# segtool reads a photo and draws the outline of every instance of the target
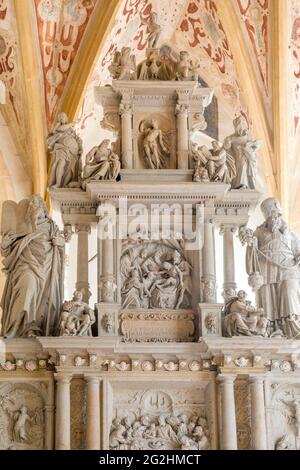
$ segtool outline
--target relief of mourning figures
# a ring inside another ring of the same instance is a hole
[[[265,221],[254,232],[246,227],[241,227],[239,235],[242,243],[247,245],[246,258],[246,270],[249,276],[249,284],[257,294],[257,307],[263,309],[270,324],[270,331],[274,334],[283,334],[290,338],[300,338],[300,332],[300,239],[288,227],[282,217],[282,210],[277,199],[273,198],[268,198],[261,203],[261,208]]]
[[[195,414],[190,417],[184,414],[178,415],[171,414],[167,415],[161,414],[157,417],[146,414],[136,418],[134,418],[128,415],[122,418],[116,417],[113,421],[111,428],[109,441],[111,450],[133,450],[156,449],[191,450],[206,450],[210,448],[209,433],[206,418]]]
[[[7,201],[3,204],[2,219],[2,234],[1,253],[3,257],[4,271],[7,277],[1,303],[3,313],[2,320],[2,335],[6,337],[26,337],[44,335],[55,335],[58,321],[58,315],[62,300],[63,279],[64,239],[55,222],[50,219],[43,199],[39,195],[35,195],[23,200],[18,204],[12,201]]]
[[[121,287],[122,305],[124,309],[133,308],[168,308],[172,309],[187,308],[191,306],[191,265],[186,259],[184,254],[181,248],[175,248],[170,241],[164,241],[160,242],[150,242],[141,246],[138,244],[133,244],[125,247],[122,254],[121,261]]]

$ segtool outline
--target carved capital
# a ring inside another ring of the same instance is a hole
[[[70,224],[65,224],[64,226],[63,235],[66,243],[70,242],[73,234],[74,233],[72,229],[72,225]]]
[[[237,230],[237,225],[233,224],[222,224],[220,227],[220,235],[224,235],[226,233],[230,233],[234,234]]]
[[[89,234],[91,233],[91,229],[90,225],[86,224],[76,224],[75,227],[75,231],[77,234],[81,232],[87,232]]]
[[[58,385],[59,384],[70,384],[72,377],[72,375],[70,374],[59,372],[54,374],[54,377]]]
[[[127,115],[131,116],[133,111],[133,105],[131,103],[121,102],[121,103],[119,107],[119,113],[121,116],[122,117]]]
[[[220,384],[221,385],[231,385],[231,383],[233,387],[234,383],[234,382],[237,376],[234,374],[221,374],[217,376],[217,380]]]
[[[184,103],[179,103],[179,101],[176,105],[175,110],[176,115],[183,115],[187,116],[187,115],[189,111],[189,105]]]

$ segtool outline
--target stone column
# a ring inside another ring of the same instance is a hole
[[[260,376],[249,376],[250,385],[251,405],[251,422],[252,444],[252,450],[267,450],[266,420],[265,413],[264,386],[264,379]]]
[[[119,110],[121,117],[121,126],[122,134],[121,138],[122,148],[122,169],[132,169],[133,165],[133,147],[132,124],[132,104],[129,96],[125,96],[123,93],[123,98],[119,108]]]
[[[204,245],[202,251],[203,268],[202,281],[203,289],[202,302],[209,303],[216,303],[217,298],[216,293],[216,278],[215,255],[214,226],[211,220],[205,220],[204,225]]]
[[[70,388],[71,376],[66,374],[59,373],[55,375],[56,383],[56,415],[55,438],[55,450],[70,450]]]
[[[100,378],[93,376],[86,376],[85,379],[87,383],[87,404],[86,427],[86,450],[100,450]]]
[[[83,298],[84,302],[88,303],[90,295],[88,277],[88,237],[91,231],[90,226],[85,224],[79,224],[74,227],[78,237],[77,252],[77,276],[76,289],[83,291]]]
[[[224,278],[223,287],[223,296],[226,302],[231,296],[235,295],[237,286],[235,280],[235,264],[234,245],[234,241],[233,237],[237,227],[233,225],[225,224],[221,226],[220,233],[223,237],[223,280]]]
[[[237,450],[237,441],[236,418],[235,410],[234,387],[234,381],[236,376],[231,374],[229,375],[219,375],[217,379],[219,383],[221,402],[221,427],[220,431],[221,441],[221,450]]]
[[[176,107],[177,121],[177,169],[189,169],[189,160],[188,156],[189,150],[189,144],[188,121],[188,112],[189,106],[186,104],[180,104],[178,103]]]
[[[54,426],[54,409],[55,409],[54,405],[45,405],[45,449],[48,450],[53,450],[53,446]]]
[[[116,287],[114,269],[115,256],[114,249],[116,214],[114,206],[105,204],[98,206],[97,212],[98,220],[98,228],[97,226],[98,237],[98,302],[114,303],[115,299],[115,293]]]

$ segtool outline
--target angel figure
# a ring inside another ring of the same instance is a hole
[[[86,162],[85,166],[83,170],[83,179],[86,183],[91,180],[115,180],[120,172],[120,163],[118,155],[115,154],[111,148],[109,148],[111,142],[107,139],[104,139],[100,145],[93,147],[90,151],[86,156]]]
[[[151,12],[147,20],[143,18],[141,12],[140,15],[141,23],[147,26],[148,36],[147,40],[148,46],[148,48],[155,48],[156,46],[161,33],[161,27],[157,22],[158,17],[157,13],[153,12]]]
[[[108,68],[110,72],[113,79],[120,80],[128,80],[136,78],[136,67],[135,56],[131,54],[131,47],[122,47],[121,52],[117,50],[114,55],[113,61]]]
[[[153,169],[160,169],[166,167],[166,157],[169,157],[170,153],[167,145],[163,131],[159,129],[158,121],[156,119],[152,119],[149,126],[148,121],[141,121],[139,128],[142,135],[142,145],[147,166]]]

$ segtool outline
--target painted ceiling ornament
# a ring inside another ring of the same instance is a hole
[[[96,0],[70,0],[62,2],[59,0],[35,0],[35,5],[37,17],[39,41],[40,43],[44,80],[47,119],[49,128],[50,127],[64,89],[64,85],[79,48],[84,33],[92,13],[96,4]]]
[[[261,1],[257,0],[252,1],[248,0],[237,0],[238,7],[252,48],[266,95],[269,96],[269,44],[270,36],[269,32],[270,28],[270,19],[269,17],[270,1],[266,0]]]

